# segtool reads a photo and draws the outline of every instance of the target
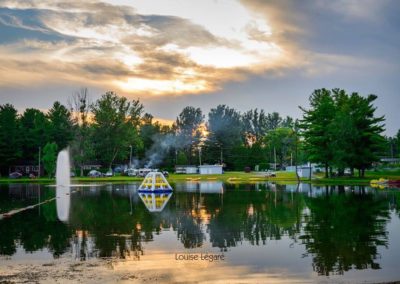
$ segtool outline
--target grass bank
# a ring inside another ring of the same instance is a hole
[[[167,179],[171,182],[194,181],[211,181],[216,180],[226,182],[251,182],[272,180],[277,181],[296,181],[296,177],[293,173],[279,172],[275,178],[268,178],[262,173],[253,172],[249,173],[239,172],[226,172],[221,175],[211,175],[189,174],[171,174]],[[72,178],[72,183],[99,182],[124,182],[141,181],[144,179],[139,177],[119,176],[114,176],[112,177],[104,177],[98,178],[84,177],[80,177]],[[0,178],[0,183],[41,183],[50,184],[55,183],[55,179],[44,178],[32,179],[26,178],[14,179],[4,178]]]
[[[295,173],[287,172],[277,172],[277,177],[266,177],[264,173],[260,172],[250,172],[252,173],[237,172],[231,171],[233,172],[226,172],[221,175],[177,174],[172,174],[167,178],[171,182],[196,181],[211,181],[215,180],[233,183],[249,183],[263,181],[273,181],[279,183],[296,183],[297,181]],[[335,184],[358,185],[366,185],[370,183],[370,180],[382,178],[389,179],[400,180],[400,171],[372,171],[370,172],[366,172],[366,176],[364,178],[354,177],[346,177],[324,178],[322,174],[315,175],[311,181],[311,183],[320,184]],[[101,182],[124,182],[141,181],[144,179],[139,177],[117,176],[112,177],[104,177],[100,178],[80,177],[72,178],[72,183]],[[33,183],[54,184],[56,179],[43,178],[35,179],[24,178],[18,179],[0,178],[0,183],[4,184],[11,183]],[[301,179],[305,182],[309,182],[309,179]]]

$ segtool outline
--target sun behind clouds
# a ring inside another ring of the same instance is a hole
[[[5,1],[2,7],[11,8],[9,15],[1,17],[3,23],[14,28],[23,28],[41,35],[27,41],[26,39],[17,41],[4,48],[0,60],[10,76],[24,73],[22,84],[29,85],[33,80],[37,85],[49,80],[58,81],[66,80],[80,84],[91,84],[103,88],[121,90],[126,93],[160,96],[204,93],[216,91],[226,82],[245,79],[248,75],[287,67],[289,61],[288,51],[273,40],[273,30],[264,18],[251,12],[237,1],[188,1],[183,4],[178,1],[172,1],[167,4],[151,5],[145,1],[112,1],[108,4],[96,1],[85,2],[75,1],[44,1],[39,4],[28,1]],[[20,70],[26,62],[30,66],[41,66],[42,76],[38,76],[33,70]],[[27,13],[32,18],[29,22],[22,18],[21,13]],[[0,85],[7,84],[8,80],[0,80]]]

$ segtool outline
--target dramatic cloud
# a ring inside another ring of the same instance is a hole
[[[297,117],[301,115],[297,105],[306,105],[308,96],[314,89],[323,87],[330,88],[338,87],[364,94],[374,93],[378,95],[378,113],[386,115],[389,134],[397,131],[396,121],[400,119],[399,81],[400,63],[400,6],[396,0],[303,0],[198,0],[108,0],[98,1],[2,0],[0,4],[0,100],[13,103],[19,108],[30,107],[47,108],[55,99],[63,101],[80,86],[86,86],[97,96],[109,89],[127,97],[139,98],[145,103],[147,111],[165,119],[172,119],[187,105],[197,105],[206,112],[219,103],[226,103],[242,111],[256,107]]]
[[[291,53],[272,39],[273,32],[268,24],[261,18],[253,18],[244,7],[237,3],[231,7],[244,18],[239,21],[239,26],[236,18],[226,18],[223,26],[229,29],[217,29],[211,25],[209,30],[203,25],[177,15],[139,14],[133,7],[112,5],[100,2],[56,1],[44,1],[37,4],[33,1],[5,1],[0,12],[0,23],[8,35],[18,30],[20,37],[10,38],[1,48],[0,64],[7,75],[0,79],[0,84],[5,85],[12,84],[15,77],[24,78],[19,84],[24,85],[45,83],[49,78],[53,81],[64,80],[75,81],[81,84],[96,84],[101,87],[119,89],[126,93],[154,95],[173,95],[203,93],[217,90],[227,81],[244,79],[250,74],[281,70],[287,68],[295,63]],[[213,12],[219,5],[207,0],[208,6]],[[230,1],[222,1],[224,5]]]

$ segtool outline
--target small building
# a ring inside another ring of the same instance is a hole
[[[35,174],[33,175],[38,176],[39,168],[40,167],[36,164],[28,163],[25,164],[12,166],[9,167],[9,173],[16,172],[18,172],[24,175]],[[44,169],[43,164],[40,169],[41,175],[42,177],[44,173]]]
[[[175,173],[180,174],[197,174],[198,172],[197,166],[191,165],[176,165],[175,168]]]
[[[297,167],[298,169],[304,167],[311,167],[313,173],[318,172],[324,171],[325,170],[318,165],[319,164],[314,163],[310,163],[308,164],[298,165]],[[286,172],[291,172],[295,173],[296,171],[296,166],[287,166],[285,169]]]
[[[300,166],[299,168],[298,166],[297,172],[299,177],[302,178],[310,178],[311,176],[311,172],[312,168],[309,166]]]
[[[100,164],[84,164],[83,166],[82,164],[82,169],[85,170],[98,170],[102,167],[101,166]]]
[[[199,173],[204,175],[207,174],[222,174],[223,172],[223,170],[222,165],[202,165],[200,166],[199,167]]]
[[[285,169],[286,172],[295,172],[296,170],[296,166],[287,166]]]
[[[384,157],[385,158],[381,158],[380,161],[380,162],[388,164],[400,164],[400,158],[396,158]]]

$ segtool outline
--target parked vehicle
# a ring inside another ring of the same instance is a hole
[[[112,171],[107,171],[104,176],[107,177],[112,177],[114,175]]]
[[[169,172],[167,171],[162,171],[162,173],[165,177],[169,177]]]
[[[138,176],[143,177],[144,177],[149,173],[155,170],[152,169],[144,168],[142,168],[138,170]]]
[[[137,176],[139,171],[136,169],[131,168],[127,170],[126,173],[127,175],[132,177],[133,176]]]
[[[269,170],[267,170],[266,173],[266,177],[276,177],[276,172]]]
[[[96,170],[91,170],[88,174],[89,177],[102,177],[103,175],[102,173]]]
[[[124,171],[124,169],[120,166],[118,166],[114,168],[114,173],[123,173]]]
[[[9,178],[16,179],[21,178],[22,176],[22,174],[18,172],[13,172],[9,174]]]

